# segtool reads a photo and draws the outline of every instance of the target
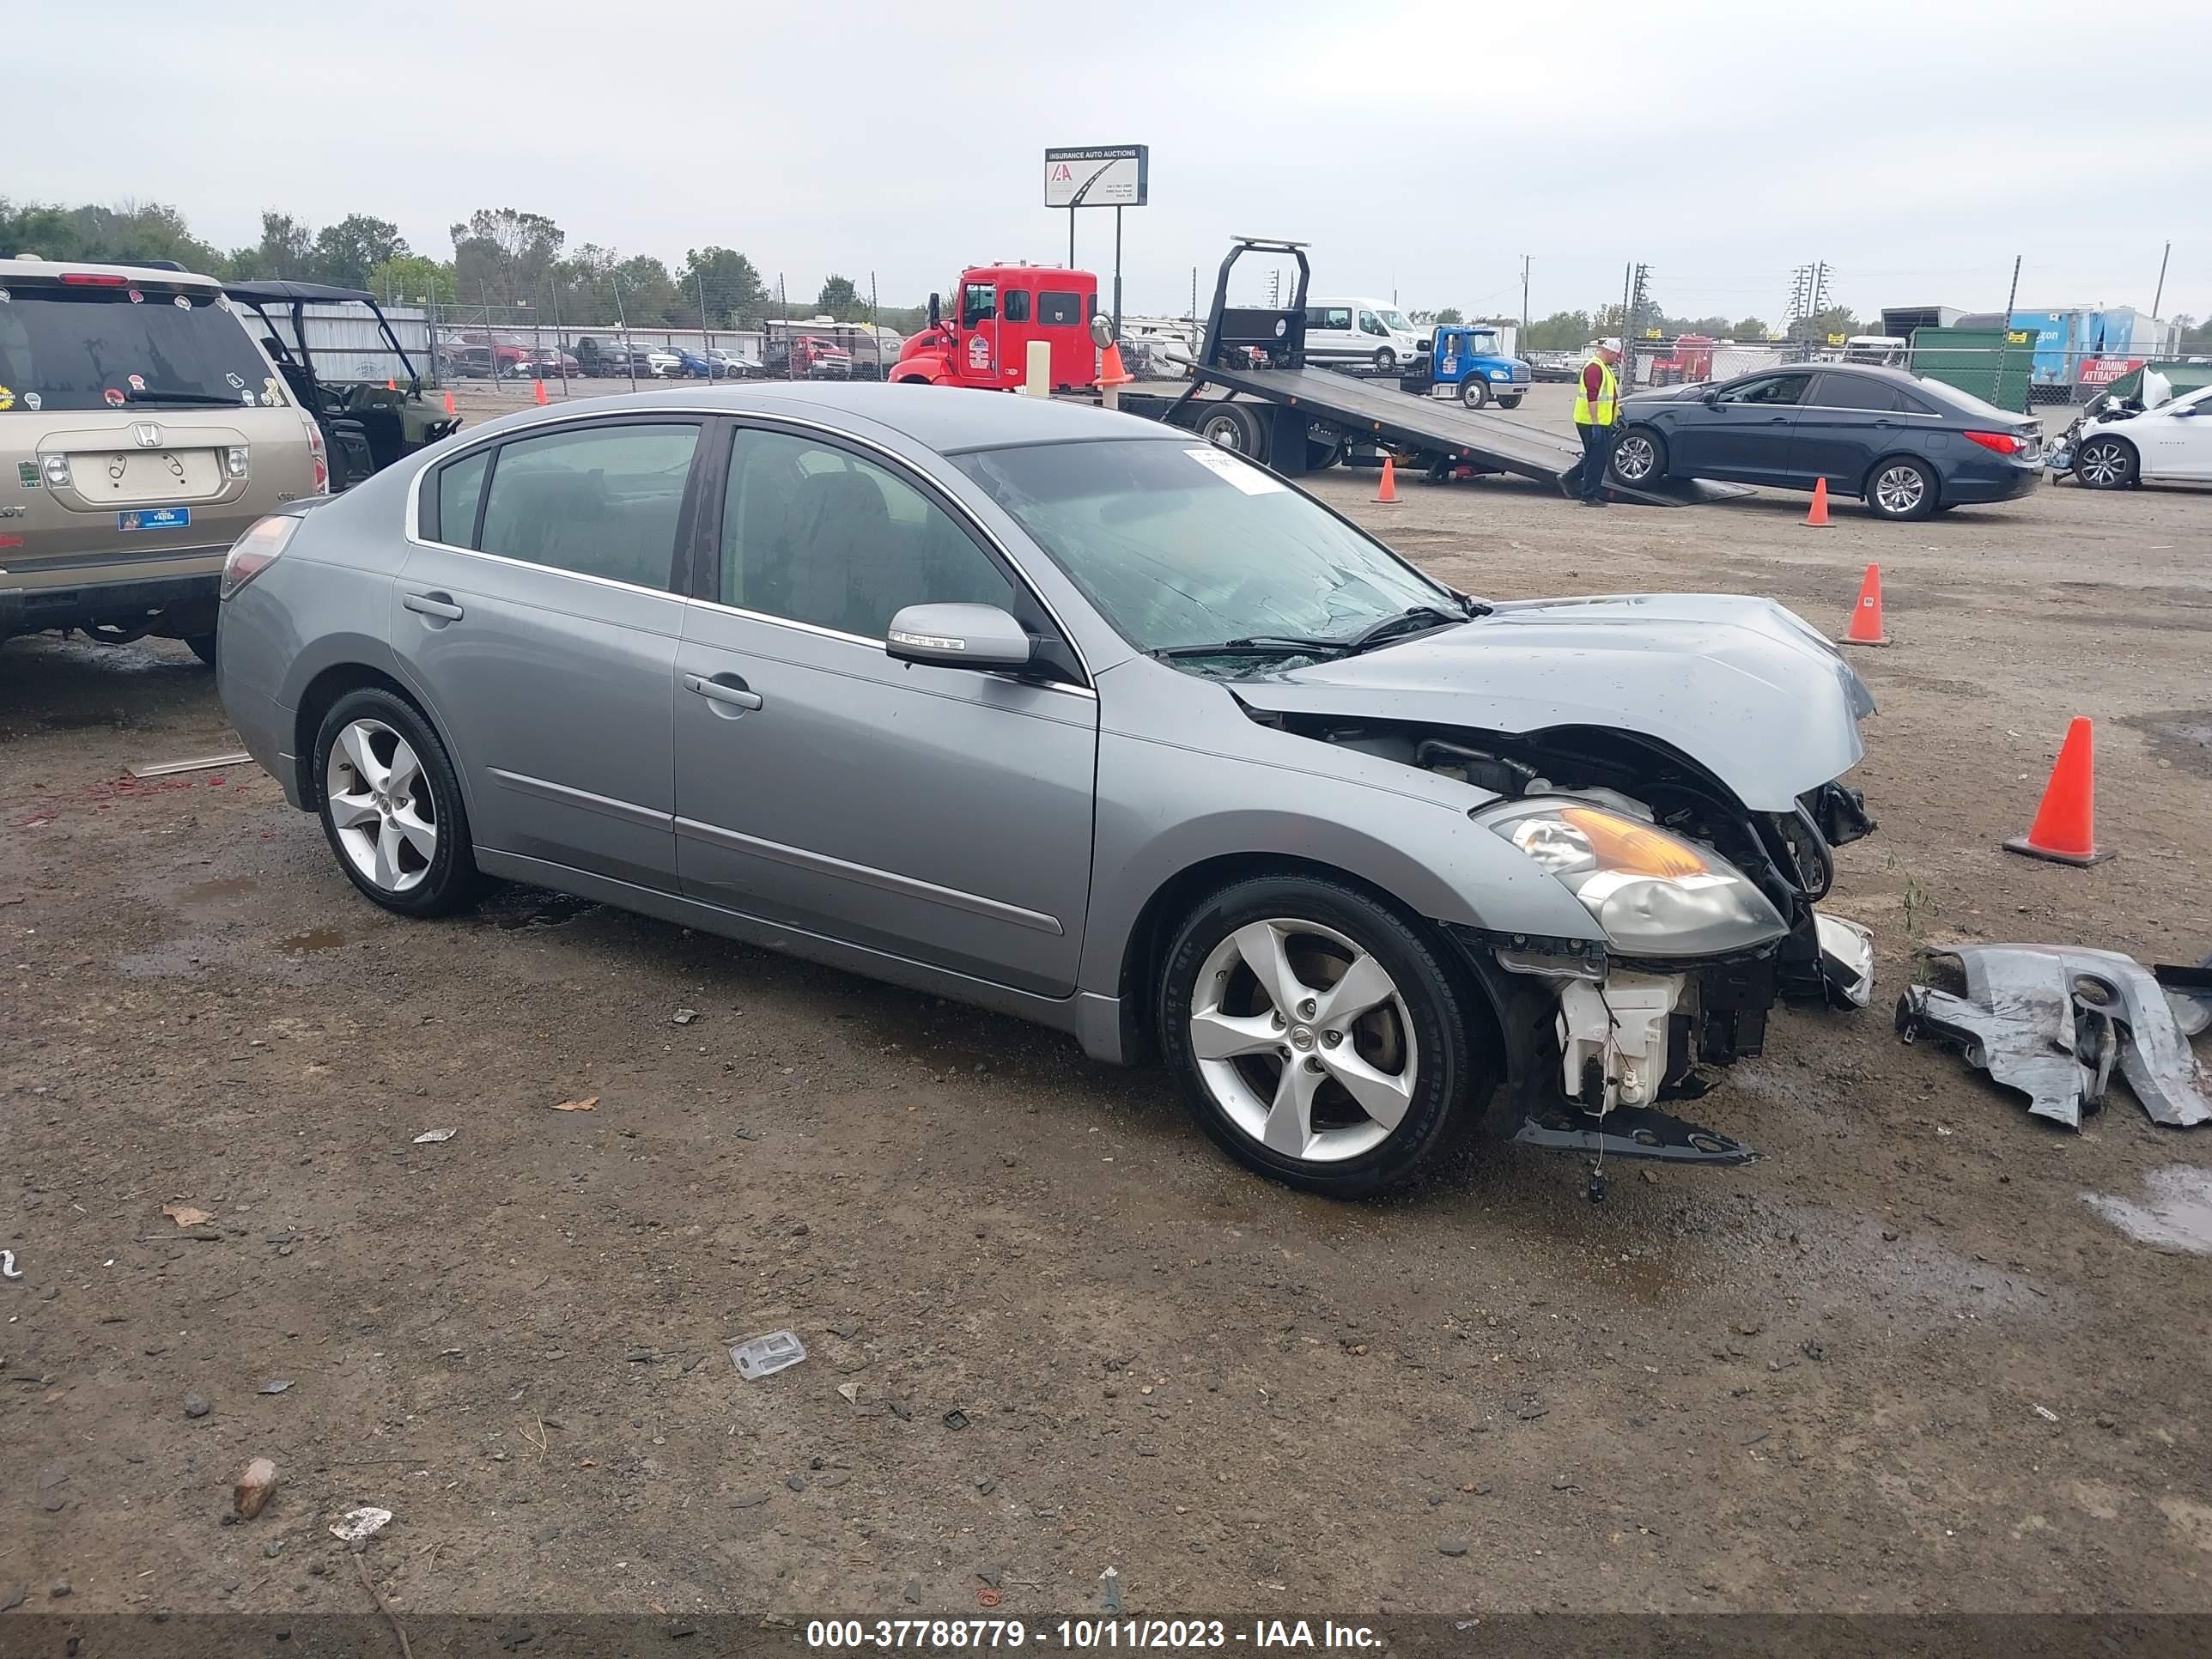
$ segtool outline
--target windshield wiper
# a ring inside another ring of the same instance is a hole
[[[180,390],[148,390],[126,393],[127,401],[133,403],[173,403],[199,406],[233,407],[240,406],[238,398]]]
[[[1418,605],[1370,623],[1340,643],[1343,654],[1357,654],[1403,635],[1452,625],[1490,612],[1490,606],[1457,595],[1462,603],[1455,612],[1429,605]]]
[[[1219,642],[1158,647],[1148,653],[1162,660],[1237,655],[1340,654],[1347,649],[1347,641],[1285,635],[1247,636]]]

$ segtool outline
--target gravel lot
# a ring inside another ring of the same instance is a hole
[[[992,1580],[1006,1617],[1096,1610],[1113,1565],[1131,1613],[1497,1609],[2212,1609],[2212,1461],[2202,1407],[2212,1291],[2205,1256],[2132,1241],[2086,1203],[2178,1165],[2207,1180],[2212,1133],[2157,1130],[2122,1090],[2078,1137],[2037,1123],[1948,1053],[1898,1043],[1887,1012],[1917,943],[2029,938],[2192,961],[2212,946],[2212,494],[2046,489],[2023,503],[1890,527],[1841,502],[1828,531],[1802,529],[1803,499],[1768,494],[1704,509],[1586,512],[1513,481],[1407,487],[1393,508],[1355,471],[1319,487],[1450,581],[1494,597],[1681,588],[1773,593],[1826,629],[1843,625],[1863,564],[1882,562],[1894,647],[1860,659],[1880,704],[1858,782],[1881,829],[1844,851],[1834,908],[1876,928],[1881,988],[1861,1013],[1790,1012],[1694,1114],[1767,1154],[1743,1171],[1626,1171],[1594,1207],[1573,1160],[1506,1153],[1389,1205],[1332,1205],[1250,1179],[1211,1152],[1158,1075],[1097,1067],[1057,1036],[624,915],[510,888],[467,919],[410,925],[355,896],[311,821],[252,767],[130,785],[125,765],[232,748],[209,676],[180,647],[16,641],[0,647],[0,927],[9,977],[0,1066],[9,1168],[0,1229],[24,1276],[0,1284],[0,1602],[69,1581],[74,1610],[369,1610],[330,1520],[363,1502],[398,1514],[367,1558],[394,1611],[969,1612]],[[2082,872],[2011,858],[2069,716],[2096,718],[2105,866]],[[747,1384],[723,1345],[784,1326],[807,1343],[803,1366]],[[274,1459],[281,1485],[257,1520],[223,1525],[232,1481],[255,1455]]]

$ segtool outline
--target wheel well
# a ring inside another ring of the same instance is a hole
[[[1918,465],[1929,478],[1936,502],[1940,503],[1942,497],[1942,476],[1940,469],[1924,455],[1908,451],[1894,451],[1877,457],[1861,478],[1857,493],[1863,501],[1868,496],[1874,478],[1883,466],[1895,460],[1909,460]]]
[[[295,716],[294,752],[300,772],[300,793],[302,805],[311,811],[320,805],[320,780],[313,763],[313,745],[321,725],[330,708],[343,696],[358,689],[373,688],[387,691],[409,704],[435,728],[418,701],[394,678],[367,665],[349,663],[333,665],[318,673],[303,692]]]
[[[1455,946],[1432,921],[1412,911],[1389,891],[1336,866],[1287,854],[1239,854],[1211,858],[1179,872],[1158,889],[1141,908],[1125,949],[1118,987],[1124,1057],[1129,1064],[1150,1064],[1159,1057],[1158,1033],[1153,1020],[1158,985],[1176,931],[1206,899],[1234,883],[1264,876],[1309,876],[1352,887],[1431,938],[1440,962],[1464,980],[1470,1006],[1482,1008],[1496,1027],[1498,1012],[1486,986],[1463,963]]]
[[[2119,433],[2108,431],[2090,434],[2082,443],[2083,449],[2094,443],[2108,441],[2124,448],[2140,463],[2140,450],[2128,436]]]

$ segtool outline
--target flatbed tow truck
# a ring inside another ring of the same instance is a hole
[[[1308,367],[1304,355],[1305,305],[1310,272],[1304,243],[1239,236],[1220,267],[1197,361],[1188,382],[1097,389],[1092,344],[1110,341],[1110,326],[1097,316],[1096,276],[1070,269],[1006,265],[977,268],[963,273],[957,312],[941,316],[933,295],[931,326],[911,337],[889,378],[895,382],[1015,388],[1022,378],[1027,338],[1050,340],[1052,393],[1110,403],[1122,411],[1182,427],[1288,476],[1297,477],[1368,455],[1388,454],[1436,479],[1511,473],[1569,494],[1577,481],[1583,451],[1577,441],[1526,422],[1401,390],[1395,383]],[[1253,252],[1292,258],[1298,276],[1286,306],[1231,307],[1226,298],[1237,259]],[[1614,497],[1663,505],[1685,505],[1748,492],[1739,487],[1690,480],[1634,489],[1607,481]],[[1086,322],[1097,331],[1088,339],[1069,325]]]

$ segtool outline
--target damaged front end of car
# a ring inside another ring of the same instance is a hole
[[[1747,1146],[1662,1109],[1707,1093],[1712,1071],[1763,1052],[1769,1012],[1781,998],[1863,1007],[1873,994],[1874,942],[1866,928],[1816,909],[1834,881],[1833,849],[1873,830],[1859,793],[1832,780],[1808,790],[1784,810],[1752,811],[1709,770],[1660,742],[1622,730],[1582,728],[1519,735],[1387,721],[1273,714],[1269,723],[1466,782],[1488,799],[1468,812],[1472,823],[1505,840],[1581,901],[1601,937],[1540,937],[1460,925],[1449,929],[1498,1013],[1516,1143],[1602,1156],[1734,1165],[1755,1156]]]

